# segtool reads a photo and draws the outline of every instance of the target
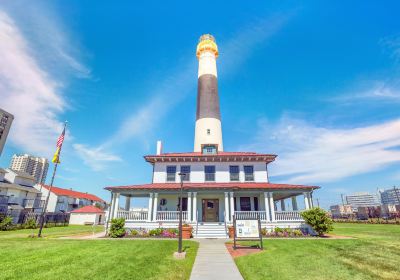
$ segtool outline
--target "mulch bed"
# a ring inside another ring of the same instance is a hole
[[[225,245],[228,251],[233,258],[236,258],[241,256],[245,256],[251,254],[258,253],[264,251],[259,248],[254,247],[254,248],[245,247],[241,246],[236,246],[236,250],[233,249],[233,243],[226,243]]]

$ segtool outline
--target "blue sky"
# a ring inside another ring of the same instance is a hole
[[[397,14],[400,4],[395,2],[365,1],[348,3],[313,1],[301,3],[280,1],[272,3],[256,2],[244,7],[242,2],[230,3],[202,2],[201,6],[182,1],[170,3],[149,1],[135,5],[132,1],[120,1],[116,4],[106,1],[36,1],[33,7],[28,1],[5,1],[0,4],[0,106],[16,116],[6,147],[0,159],[0,166],[8,166],[12,154],[25,152],[50,158],[64,120],[70,121],[56,185],[62,187],[91,192],[109,200],[105,186],[144,183],[150,182],[152,168],[143,159],[143,155],[155,153],[156,140],[162,140],[166,152],[191,151],[193,147],[197,77],[197,62],[195,51],[198,38],[202,33],[211,33],[216,37],[220,52],[218,60],[218,75],[225,150],[264,152],[278,154],[277,160],[270,165],[270,181],[318,185],[322,187],[315,195],[324,207],[340,201],[340,194],[358,191],[371,191],[400,184],[400,21]]]

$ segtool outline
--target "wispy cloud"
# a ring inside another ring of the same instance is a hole
[[[400,35],[392,35],[394,36],[389,36],[381,39],[380,41],[380,45],[383,47],[384,51],[388,51],[389,52],[391,57],[397,62],[400,62]]]
[[[153,129],[159,123],[161,119],[177,106],[185,97],[195,89],[196,85],[196,78],[197,65],[193,61],[187,64],[180,65],[170,72],[166,78],[161,83],[158,81],[154,83],[154,88],[150,89],[148,95],[152,97],[141,106],[139,110],[126,117],[120,126],[111,137],[99,146],[93,149],[110,149],[114,146],[144,135]],[[227,40],[218,41],[220,51],[220,55],[226,57],[220,66],[221,72],[227,75],[236,71],[252,53],[257,46],[266,41],[283,27],[285,23],[289,20],[293,13],[278,15],[264,19],[258,19],[237,31]]]
[[[15,118],[10,133],[10,142],[21,151],[48,157],[54,152],[54,142],[62,127],[60,117],[69,106],[63,93],[66,74],[66,67],[73,70],[68,73],[74,73],[81,77],[88,77],[91,72],[70,53],[71,45],[64,37],[62,31],[57,29],[57,24],[50,21],[47,13],[43,10],[32,13],[31,17],[20,17],[13,7],[0,7],[0,93],[1,107],[13,114]],[[28,29],[31,25],[32,30]]]
[[[271,167],[273,176],[285,176],[289,182],[304,183],[332,182],[344,178],[355,175],[378,170],[388,165],[400,162],[400,152],[398,148],[400,144],[400,119],[369,126],[341,129],[315,126],[304,121],[284,116],[277,124],[270,124],[264,119],[259,120],[258,133],[252,144],[240,148],[268,152],[272,150],[280,155]]]
[[[100,171],[105,169],[107,165],[111,162],[116,162],[121,161],[121,158],[119,157],[104,151],[101,147],[99,148],[90,148],[87,146],[80,144],[74,144],[73,147],[78,154],[83,160],[85,164],[89,166],[92,170],[96,171]]]

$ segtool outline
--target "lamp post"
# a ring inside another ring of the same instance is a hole
[[[178,246],[178,254],[181,254],[182,252],[182,205],[183,187],[183,179],[186,175],[187,174],[181,172],[178,174],[180,177],[180,191],[179,210],[179,227]]]

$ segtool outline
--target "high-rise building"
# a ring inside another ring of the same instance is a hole
[[[376,194],[372,194],[365,192],[356,192],[358,193],[351,194],[346,196],[346,201],[353,209],[359,207],[364,207],[379,206],[380,202],[377,195]]]
[[[0,156],[2,152],[8,135],[14,116],[11,114],[1,109],[0,110]]]
[[[26,154],[20,155],[13,155],[10,166],[10,169],[18,171],[22,171],[27,173],[31,175],[36,178],[37,183],[44,183],[46,178],[49,165],[48,160],[42,157],[36,157]]]
[[[381,200],[382,204],[387,204],[400,205],[400,188],[394,187],[393,188],[384,190],[385,191],[380,191]]]

